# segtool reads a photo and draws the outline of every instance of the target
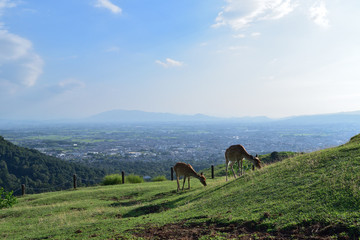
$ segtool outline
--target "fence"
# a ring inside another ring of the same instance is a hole
[[[29,187],[24,184],[21,185],[21,188],[18,189],[13,191],[14,194],[20,191],[21,189],[21,194],[23,197],[26,193],[26,188],[39,191],[40,190],[45,190],[49,191],[49,189],[55,189],[58,187],[68,184],[69,183],[61,183],[61,184],[47,188],[39,188]],[[74,173],[72,180],[73,190],[77,189],[78,183],[78,181],[87,182],[94,182],[92,183],[100,182],[99,179],[86,180],[85,179],[77,178],[79,177],[75,174]],[[123,171],[121,172],[122,180],[122,184],[126,183],[125,182],[125,172]],[[211,165],[211,178],[214,179],[214,165]],[[174,179],[174,171],[172,166],[171,168],[171,181],[175,180]],[[101,181],[102,179],[102,178],[100,179]]]
[[[79,178],[75,173],[72,177],[71,182],[69,179],[69,182],[64,182],[57,185],[54,185],[50,187],[34,187],[28,186],[25,184],[21,184],[21,187],[13,191],[14,196],[15,195],[19,195],[21,194],[16,194],[21,192],[22,197],[26,194],[27,190],[32,190],[32,193],[37,193],[54,191],[61,190],[65,190],[70,188],[77,189],[77,188],[79,184],[77,183],[81,182],[82,184],[89,185],[100,183],[103,179],[104,178],[90,179],[85,179]]]

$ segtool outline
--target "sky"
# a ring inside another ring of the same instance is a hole
[[[354,0],[170,0],[0,0],[0,119],[61,119],[86,117],[102,112],[117,109],[184,114],[203,114],[222,117],[265,116],[276,118],[290,116],[355,111],[360,110],[360,1]]]

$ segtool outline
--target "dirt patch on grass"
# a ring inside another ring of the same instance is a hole
[[[268,232],[266,227],[257,225],[257,222],[233,223],[215,223],[210,221],[201,223],[188,223],[186,220],[175,224],[168,224],[161,226],[146,225],[143,229],[137,229],[129,230],[134,236],[146,239],[178,239],[187,240],[198,239],[202,237],[212,239],[210,238],[221,237],[225,239],[242,239],[240,240],[255,239],[263,240],[266,239],[275,239],[279,240],[292,239],[322,240],[339,239],[345,240],[350,239],[358,239],[358,235],[348,231],[345,227],[337,225],[331,225],[325,226],[319,223],[314,223],[307,226],[300,226],[285,230],[275,231]]]

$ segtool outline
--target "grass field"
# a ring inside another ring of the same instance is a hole
[[[135,239],[141,238],[158,239],[250,239],[359,239],[360,232],[360,134],[341,146],[296,156],[264,167],[254,172],[249,171],[243,176],[235,180],[231,177],[229,182],[225,182],[225,177],[210,178],[209,171],[205,171],[208,185],[204,188],[197,179],[192,179],[190,190],[176,192],[176,181],[171,181],[91,187],[65,191],[28,195],[20,198],[14,207],[0,210],[0,239]],[[222,171],[223,166],[218,166],[216,172]]]

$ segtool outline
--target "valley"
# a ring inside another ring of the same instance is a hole
[[[308,152],[343,144],[360,129],[360,124],[308,124],[304,125],[284,124],[276,122],[252,123],[197,122],[193,123],[186,122],[174,123],[122,123],[104,124],[96,123],[48,124],[0,129],[0,134],[7,140],[17,145],[38,150],[43,153],[71,162],[85,163],[87,165],[106,169],[110,172],[119,172],[124,170],[130,173],[153,177],[157,175],[166,175],[169,179],[169,168],[179,161],[189,162],[198,170],[206,168],[212,165],[217,165],[224,162],[224,152],[227,147],[234,144],[243,144],[250,154],[264,154],[276,151]]]

